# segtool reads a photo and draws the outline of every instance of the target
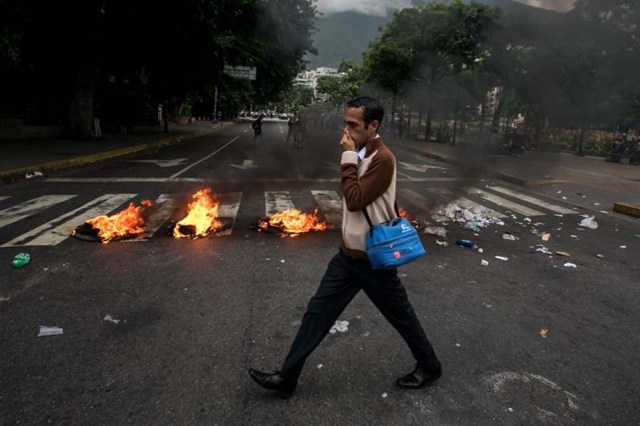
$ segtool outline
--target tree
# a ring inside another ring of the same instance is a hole
[[[319,78],[317,88],[319,92],[327,94],[329,102],[335,106],[340,107],[347,101],[357,96],[363,84],[363,71],[362,67],[351,61],[344,61],[338,66],[338,71],[344,75],[337,77],[332,77],[324,76]]]
[[[473,1],[469,5],[457,0],[449,3],[431,3],[415,9],[406,9],[395,13],[394,17],[378,39],[373,42],[365,58],[365,66],[368,79],[380,85],[391,93],[394,100],[408,84],[412,86],[419,85],[424,88],[426,102],[419,106],[427,108],[427,139],[431,134],[431,122],[435,99],[441,91],[439,85],[446,80],[446,86],[451,85],[451,79],[479,67],[487,53],[485,42],[485,33],[495,21],[495,12],[486,6]],[[392,104],[392,114],[395,109],[395,100]],[[453,105],[454,112],[458,110],[458,106]]]

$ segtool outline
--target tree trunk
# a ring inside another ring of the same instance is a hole
[[[456,145],[457,128],[458,116],[458,109],[456,106],[454,113],[453,133],[452,138],[452,145]]]
[[[86,140],[90,139],[92,134],[93,114],[93,100],[94,96],[93,85],[93,81],[86,75],[79,73],[77,80],[77,86],[72,100],[70,104],[68,120],[68,132],[70,136],[77,139]]]
[[[408,136],[409,135],[411,134],[411,121],[412,111],[410,105],[408,108],[407,128],[406,132]]]
[[[430,142],[430,140],[432,132],[432,111],[430,107],[427,111],[426,123],[425,138],[426,142]]]
[[[500,117],[502,113],[504,101],[506,94],[506,90],[502,90],[497,97],[496,101],[496,105],[493,118],[492,117],[491,131],[498,133],[499,131],[499,123]]]
[[[585,134],[585,128],[584,123],[581,127],[579,139],[578,150],[577,155],[582,156],[584,156],[583,147],[584,138]]]

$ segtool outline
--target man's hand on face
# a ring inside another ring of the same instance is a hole
[[[342,138],[340,142],[341,148],[342,146],[343,151],[355,151],[356,149],[355,142],[351,137],[348,131],[345,129],[343,132]]]

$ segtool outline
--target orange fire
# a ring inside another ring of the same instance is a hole
[[[86,223],[90,224],[94,229],[98,230],[98,235],[104,244],[114,239],[127,238],[143,232],[145,221],[141,213],[147,208],[153,206],[153,202],[149,200],[143,200],[140,206],[136,207],[133,202],[129,204],[128,208],[116,214],[110,216],[102,215],[86,221]]]
[[[283,236],[288,236],[296,237],[301,234],[313,231],[323,231],[328,229],[328,223],[320,221],[317,215],[317,208],[310,214],[302,212],[297,209],[290,209],[276,213],[264,220],[260,220],[258,224],[259,229],[265,230],[270,226],[280,229],[283,233]]]
[[[399,210],[400,216],[404,218],[408,221],[412,221],[413,219],[404,208],[400,207]]]
[[[211,188],[206,188],[195,193],[192,197],[194,201],[188,204],[188,212],[187,216],[176,224],[173,231],[174,238],[194,238],[203,237],[222,228],[223,224],[216,220],[218,216],[218,212],[219,202],[212,199]],[[193,233],[183,233],[180,229],[181,226],[188,226],[195,230]]]

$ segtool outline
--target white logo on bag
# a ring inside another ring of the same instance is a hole
[[[402,233],[409,232],[411,231],[411,229],[408,225],[404,224],[401,224]]]

